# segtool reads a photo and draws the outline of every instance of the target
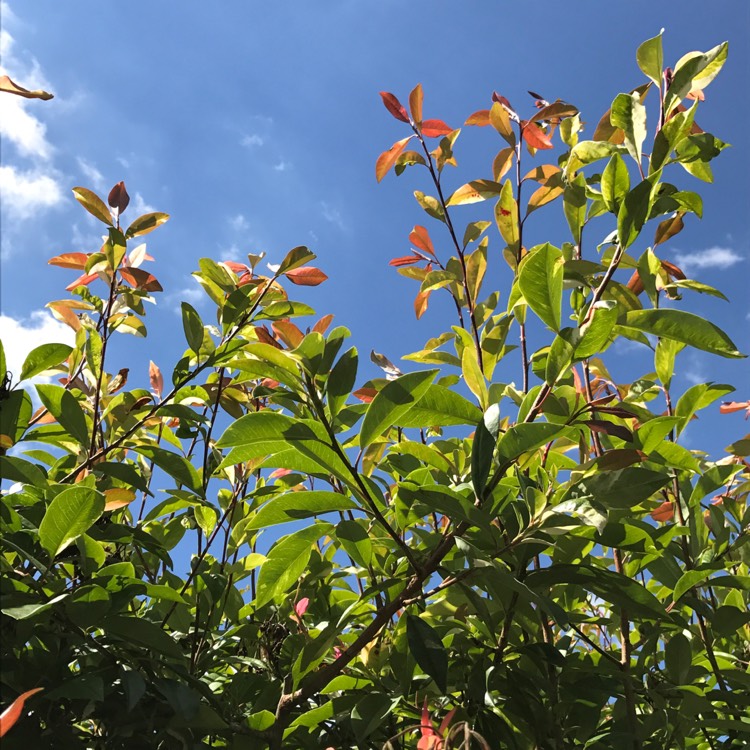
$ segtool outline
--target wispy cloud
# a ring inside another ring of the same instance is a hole
[[[248,229],[250,225],[246,217],[242,214],[237,214],[236,216],[230,217],[229,222],[231,229],[238,232],[243,231]]]
[[[81,157],[77,157],[77,161],[79,168],[91,187],[95,190],[100,192],[106,190],[107,186],[104,177],[101,172],[97,169],[95,165],[89,162]]]
[[[321,201],[320,204],[322,215],[325,220],[335,225],[342,231],[346,231],[347,225],[339,209],[324,201]]]
[[[244,147],[250,148],[263,146],[266,140],[261,136],[255,133],[251,134],[247,134],[242,137],[240,144]]]
[[[132,200],[128,210],[131,221],[141,215],[148,213],[156,212],[158,210],[148,203],[146,203],[140,192],[136,192],[134,197]]]
[[[75,334],[70,328],[54,319],[48,310],[35,310],[26,318],[16,318],[6,315],[0,315],[0,335],[6,355],[8,369],[12,372],[16,380],[20,374],[25,357],[35,348],[46,343],[66,343],[73,346],[75,339]]]
[[[291,163],[282,159],[272,167],[275,171],[282,172],[286,171],[292,167]]]
[[[690,273],[696,270],[724,270],[731,267],[744,260],[743,256],[732,249],[718,246],[714,246],[704,250],[686,253],[678,252],[675,257],[676,264],[686,273]]]

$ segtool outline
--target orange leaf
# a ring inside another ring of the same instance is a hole
[[[426,137],[437,137],[449,134],[453,129],[440,119],[430,119],[422,122],[421,131],[422,135]]]
[[[370,403],[374,399],[378,392],[377,389],[369,387],[362,387],[351,394],[361,401],[365,403]]]
[[[465,122],[465,125],[470,126],[486,126],[490,124],[490,111],[485,109],[486,110],[480,110],[473,113],[469,116]]]
[[[403,256],[392,259],[389,261],[389,265],[394,267],[398,267],[410,265],[420,262],[423,258],[418,255],[414,254],[407,256]]]
[[[271,323],[272,329],[278,338],[290,348],[295,348],[301,343],[304,338],[304,333],[293,323],[287,320],[281,320]]]
[[[64,268],[79,270],[84,269],[89,256],[87,254],[79,252],[74,252],[72,253],[66,253],[58,255],[48,260],[48,264]]]
[[[52,313],[53,317],[71,327],[74,331],[78,331],[81,327],[81,323],[75,312],[61,301],[62,302],[48,303],[47,307],[49,307]]]
[[[419,249],[435,257],[435,252],[428,230],[423,226],[415,225],[409,236],[409,241]]]
[[[522,135],[527,144],[533,148],[541,150],[548,149],[552,149],[553,145],[550,139],[539,126],[531,122],[522,122]]]
[[[644,286],[639,274],[636,269],[631,276],[626,286],[637,296],[641,294],[644,290]]]
[[[720,405],[719,410],[720,414],[725,414],[732,413],[744,410],[748,410],[750,413],[750,401],[742,402],[737,402],[733,401],[731,402],[724,402]]]
[[[319,333],[324,334],[330,325],[334,318],[334,314],[328,314],[324,316],[313,325],[312,330]]]
[[[20,717],[26,700],[31,696],[44,689],[40,687],[22,693],[0,716],[0,737],[2,737],[13,727]]]
[[[406,146],[408,142],[413,136],[409,136],[396,142],[387,150],[381,153],[376,162],[376,179],[379,183],[387,173],[394,165],[399,156]]]
[[[269,479],[281,478],[288,475],[294,473],[289,469],[281,468],[275,470],[269,474]]]
[[[661,260],[661,265],[664,270],[673,278],[677,279],[682,280],[686,279],[684,272],[678,267],[670,262],[665,260]]]
[[[426,311],[428,307],[428,302],[431,290],[424,291],[420,291],[415,298],[414,307],[417,319],[420,319]]]
[[[674,503],[671,501],[666,501],[649,514],[655,521],[665,522],[673,519],[674,515]]]
[[[77,287],[82,285],[86,286],[91,283],[98,278],[98,274],[83,274],[76,279],[72,282],[66,287],[66,291],[71,291]]]
[[[126,506],[132,502],[135,498],[135,492],[124,488],[112,488],[104,491],[105,501],[104,511],[112,511]]]
[[[417,84],[410,94],[409,99],[409,105],[413,121],[418,125],[420,125],[422,121],[422,115],[423,93],[421,84]]]
[[[392,94],[388,92],[380,92],[380,95],[387,110],[398,120],[408,123],[409,119],[408,115],[405,109],[398,99]]]
[[[149,362],[149,377],[151,388],[157,397],[157,398],[161,398],[163,390],[163,377],[159,367],[152,361]]]
[[[246,272],[250,271],[250,267],[244,264],[229,260],[225,260],[227,261],[222,261],[222,265],[226,266],[233,272],[239,276]]]
[[[132,286],[150,292],[158,292],[163,291],[162,286],[153,275],[139,268],[120,268],[121,277]]]
[[[317,268],[313,267],[303,267],[290,270],[285,275],[291,282],[297,285],[308,286],[316,286],[328,279],[327,275]]]
[[[2,75],[0,78],[0,91],[17,95],[28,98],[47,100],[52,99],[53,95],[45,91],[39,90],[34,90],[32,91],[24,88],[15,83],[6,75]]]

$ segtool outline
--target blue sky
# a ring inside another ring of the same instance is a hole
[[[56,97],[48,103],[1,96],[2,268],[0,334],[17,364],[30,346],[69,335],[43,311],[46,301],[62,298],[73,273],[45,265],[54,253],[98,250],[99,229],[72,197],[71,188],[81,184],[105,194],[115,182],[124,179],[133,200],[126,217],[151,208],[171,214],[171,221],[145,239],[156,262],[149,267],[166,289],[147,318],[149,340],[120,337],[109,369],[131,366],[131,385],[146,384],[150,355],[167,371],[183,351],[179,299],[188,299],[211,318],[191,274],[200,257],[241,260],[247,252],[265,251],[274,263],[291,247],[307,243],[330,278],[324,286],[294,294],[351,329],[361,354],[374,348],[396,361],[451,325],[448,308],[437,304],[417,323],[411,304],[417,288],[386,265],[391,257],[409,253],[408,234],[414,224],[427,224],[439,248],[448,249],[439,224],[426,216],[411,197],[414,189],[430,190],[424,175],[416,170],[375,183],[374,165],[377,154],[408,133],[383,108],[378,91],[391,90],[404,101],[417,81],[425,88],[425,117],[439,117],[458,128],[472,111],[486,107],[495,88],[518,108],[534,106],[526,89],[572,102],[582,110],[588,137],[615,95],[644,81],[635,63],[635,47],[664,28],[665,60],[672,64],[688,50],[706,50],[729,39],[729,62],[710,87],[698,118],[703,128],[734,145],[714,162],[715,184],[709,187],[682,173],[672,177],[704,195],[704,219],[687,218],[685,231],[664,247],[664,254],[700,280],[723,289],[733,304],[686,294],[686,307],[722,325],[742,351],[748,352],[749,149],[747,145],[750,6],[745,0],[601,3],[400,2],[385,0],[255,3],[226,0],[218,4],[36,0],[2,2],[2,67],[20,85],[52,91]],[[450,190],[471,179],[491,177],[491,160],[501,145],[494,134],[465,127],[457,144],[458,170],[446,177]],[[740,400],[750,397],[748,363],[681,354],[677,389],[708,380],[734,383]],[[541,210],[532,237],[559,245],[567,239],[553,207]],[[742,436],[744,425],[739,414],[704,418],[720,443]],[[610,358],[614,372],[626,379],[633,354],[624,349]],[[455,209],[457,222],[491,214],[491,204]],[[360,382],[380,372],[365,362]],[[503,244],[495,232],[490,243],[499,254]]]

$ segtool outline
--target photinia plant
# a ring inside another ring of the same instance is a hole
[[[49,310],[75,332],[75,346],[48,343],[29,353],[16,382],[4,380],[0,424],[3,703],[45,688],[4,740],[8,747],[451,748],[740,749],[750,737],[749,437],[738,439],[718,460],[679,441],[701,410],[745,411],[747,402],[718,403],[735,389],[705,382],[678,393],[673,381],[681,352],[692,348],[730,359],[744,356],[720,327],[682,308],[682,295],[722,293],[688,275],[670,259],[666,243],[703,212],[695,180],[711,182],[711,162],[727,145],[696,124],[706,88],[724,65],[728,46],[690,53],[666,69],[659,35],[638,47],[637,62],[648,81],[617,96],[588,139],[577,107],[532,93],[533,103],[517,109],[497,91],[465,124],[493,129],[501,139],[486,176],[447,188],[461,130],[423,116],[423,88],[415,86],[405,107],[393,93],[381,93],[386,108],[407,134],[377,158],[375,178],[423,172],[428,192],[413,192],[426,216],[407,235],[412,249],[390,263],[417,284],[414,313],[425,316],[432,293],[449,294],[456,319],[398,366],[381,353],[369,355],[384,375],[361,383],[358,348],[345,345],[350,331],[290,296],[290,290],[327,281],[307,247],[295,247],[276,264],[252,253],[245,262],[202,260],[194,276],[216,309],[210,321],[182,302],[184,353],[169,371],[155,351],[146,373],[114,361],[109,339],[120,333],[146,337],[145,306],[163,287],[144,266],[160,257],[140,240],[170,218],[156,211],[123,223],[130,199],[122,181],[104,199],[79,186],[73,195],[106,231],[100,249],[56,255],[49,263],[78,274]],[[639,349],[642,374],[628,383],[612,377],[607,351],[623,338]],[[568,233],[529,247],[527,226],[545,206],[562,208]],[[487,204],[489,218],[458,224],[466,204]]]

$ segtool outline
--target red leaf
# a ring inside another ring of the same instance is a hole
[[[334,318],[334,314],[328,314],[324,316],[313,325],[312,330],[319,333],[324,334],[330,325]]]
[[[453,129],[440,119],[430,119],[422,122],[421,131],[422,135],[426,137],[436,137],[446,135],[452,132]]]
[[[281,478],[288,475],[294,473],[289,469],[281,468],[275,470],[269,474],[269,479]]]
[[[221,263],[226,266],[233,272],[239,276],[245,273],[250,271],[250,267],[244,264],[229,260],[226,260]]]
[[[420,256],[415,254],[413,255],[397,257],[389,261],[389,265],[394,267],[398,267],[410,265],[417,263],[424,259]]]
[[[550,139],[539,126],[531,122],[525,121],[521,123],[522,125],[522,135],[527,144],[533,148],[541,150],[552,149],[553,145]]]
[[[404,122],[409,123],[409,118],[406,110],[397,98],[392,94],[388,92],[380,92],[380,95],[387,110],[397,119]]]
[[[674,516],[674,503],[671,501],[666,501],[649,514],[653,520],[663,522],[672,520]]]
[[[409,236],[409,241],[419,249],[435,257],[435,252],[428,230],[424,227],[416,224]]]
[[[158,292],[163,291],[162,286],[153,275],[141,269],[131,267],[129,268],[120,268],[120,273],[123,279],[132,286],[149,292]]]
[[[664,270],[673,278],[677,279],[682,280],[686,279],[684,272],[678,267],[670,262],[665,260],[661,260],[661,265]]]
[[[308,286],[316,286],[328,279],[327,275],[317,268],[313,267],[303,267],[290,270],[284,274],[291,282],[297,285]]]
[[[159,367],[152,361],[149,362],[149,377],[151,388],[157,397],[160,399],[163,391],[163,377]]]
[[[126,190],[124,182],[120,180],[111,190],[108,196],[108,203],[110,207],[117,209],[119,214],[125,211],[130,202],[130,198]]]
[[[276,341],[267,329],[263,326],[255,326],[254,329],[256,335],[259,341],[280,349],[282,348],[280,344]]]
[[[644,290],[644,286],[639,274],[636,269],[631,276],[626,286],[637,296],[641,294]]]
[[[66,291],[71,291],[77,287],[81,285],[86,286],[91,283],[98,278],[98,274],[83,274],[76,279],[72,282],[66,287]]]
[[[363,387],[355,391],[351,394],[361,401],[365,403],[370,403],[374,399],[378,392],[377,389],[368,387]]]
[[[15,724],[21,716],[26,699],[44,689],[40,687],[22,693],[0,716],[0,737],[3,737]]]
[[[310,599],[306,597],[301,599],[296,603],[294,608],[296,614],[298,618],[301,618],[306,612],[308,608]]]
[[[50,259],[47,264],[76,270],[80,270],[84,269],[89,256],[87,254],[79,252],[72,253],[66,253],[58,255]]]
[[[394,165],[399,156],[405,148],[408,142],[413,136],[409,136],[396,142],[387,150],[380,154],[376,162],[376,179],[379,183],[387,173]]]
[[[470,126],[486,126],[490,124],[490,111],[486,109],[484,110],[480,110],[473,113],[469,116],[465,122],[465,125]]]

